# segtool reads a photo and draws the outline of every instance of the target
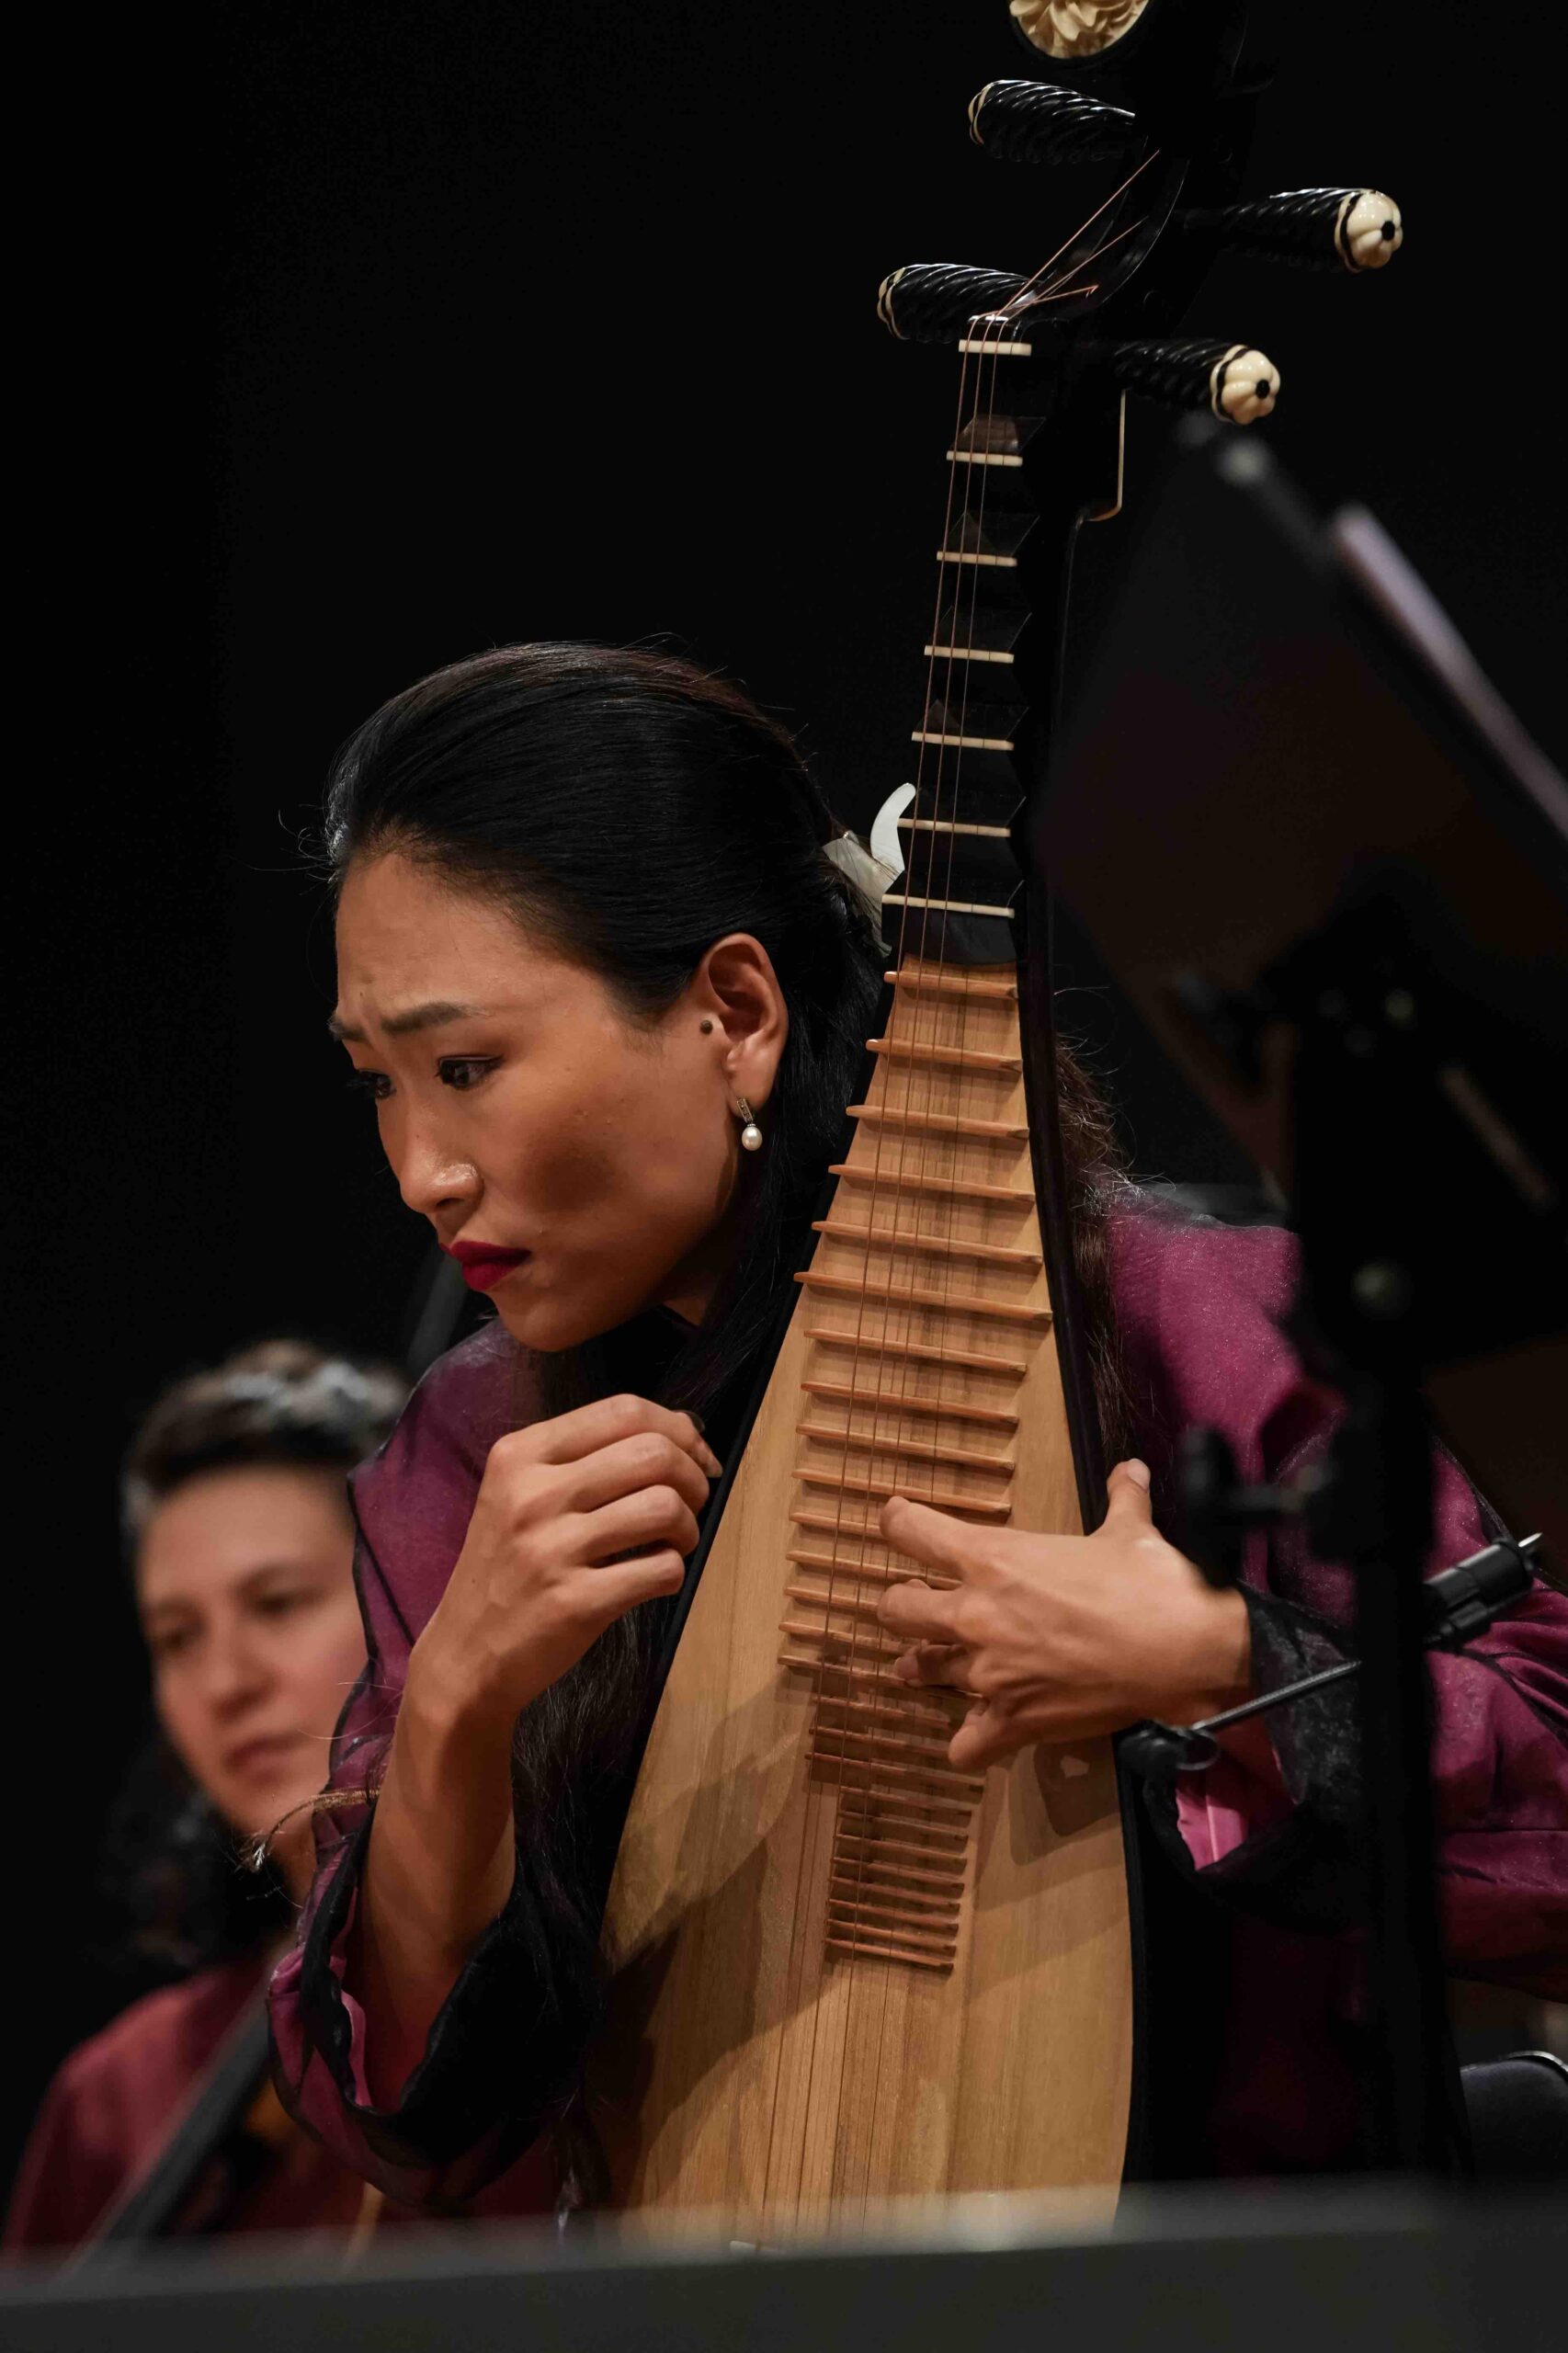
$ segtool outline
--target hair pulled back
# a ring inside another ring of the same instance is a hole
[[[788,1010],[790,1030],[767,1108],[767,1149],[743,1165],[732,1262],[699,1329],[679,1350],[659,1383],[664,1401],[705,1410],[745,1376],[796,1262],[829,1164],[841,1154],[845,1120],[879,992],[880,947],[866,903],[825,851],[839,831],[789,735],[735,687],[669,655],[570,642],[504,647],[450,665],[391,699],[337,753],[327,785],[323,845],[335,888],[356,860],[393,851],[507,911],[522,929],[597,972],[632,1019],[653,1020],[679,997],[711,944],[732,932],[752,935],[769,953]],[[597,1938],[608,1865],[602,1828],[632,1754],[668,1607],[651,1604],[612,1625],[578,1664],[523,1712],[513,1743],[518,1867],[511,1931],[528,1941],[552,1994],[564,2098],[597,2003]],[[619,1382],[611,1336],[541,1361],[547,1410],[556,1412]]]
[[[632,1017],[654,1018],[679,996],[711,943],[729,933],[751,934],[768,950],[789,1010],[790,1031],[769,1107],[767,1151],[746,1169],[733,1270],[669,1382],[671,1400],[701,1405],[749,1356],[765,1325],[839,1139],[878,987],[879,946],[864,900],[825,852],[837,826],[790,736],[735,687],[671,655],[574,643],[540,643],[497,649],[450,665],[393,698],[356,731],[338,753],[328,781],[324,828],[326,860],[336,884],[356,858],[394,851],[497,904],[604,979]]]

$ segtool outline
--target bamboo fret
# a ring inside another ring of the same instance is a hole
[[[918,1854],[922,1864],[877,1864],[868,1869],[898,1870],[909,1880],[930,1880],[931,1887],[949,1887],[955,1878],[961,1883],[968,1865],[968,1854],[952,1854],[950,1870],[933,1870],[929,1868],[939,1859],[939,1849],[926,1847],[901,1837],[862,1837],[847,1830],[838,1841],[839,1847],[868,1847],[880,1858],[889,1854]]]
[[[831,1579],[852,1575],[867,1580],[885,1584],[907,1578],[908,1568],[902,1563],[896,1567],[863,1561],[850,1562],[840,1556],[828,1557],[807,1553],[792,1547],[784,1554],[787,1561],[807,1566]],[[936,1589],[951,1589],[958,1581],[933,1574],[925,1580]]]
[[[1019,1144],[1028,1142],[1028,1126],[993,1120],[983,1120],[956,1113],[943,1114],[882,1106],[869,1102],[849,1107],[847,1117],[869,1126],[896,1129],[904,1137],[931,1135]],[[873,1174],[876,1165],[862,1163]],[[885,1175],[881,1181],[890,1181]]]
[[[801,1600],[833,1612],[875,1619],[877,1614],[875,1602],[871,1599],[851,1599],[841,1597],[825,1596],[814,1588],[788,1585],[784,1589],[786,1598]]]
[[[881,1958],[902,1963],[944,1969],[949,1965],[942,1960],[926,1960],[918,1951],[889,1942],[876,1942],[865,1938],[850,1939],[829,1934],[824,1939],[824,1952],[858,1955],[864,1959]]]
[[[897,1756],[913,1760],[931,1759],[932,1777],[945,1786],[949,1774],[954,1789],[964,1784],[945,1762],[949,1743],[947,1739],[930,1740],[888,1731],[858,1731],[823,1720],[823,1711],[819,1701],[816,1752],[819,1757],[843,1756],[849,1749],[872,1748],[895,1751]],[[897,1770],[915,1770],[915,1764],[894,1766]],[[968,1784],[977,1795],[983,1784],[976,1781]]]
[[[1023,1361],[915,1342],[882,1341],[873,1335],[865,1336],[827,1326],[807,1326],[804,1336],[812,1342],[830,1343],[852,1349],[858,1358],[885,1354],[905,1362],[949,1367],[982,1373],[990,1372],[1020,1381],[1028,1368]]]
[[[929,1895],[872,1882],[851,1871],[835,1871],[830,1880],[829,1904],[842,1915],[878,1915],[888,1924],[901,1922],[910,1928],[951,1939],[956,1947],[960,1911],[959,1895]]]
[[[935,1433],[924,1429],[914,1436],[890,1436],[882,1425],[890,1418],[896,1418],[898,1408],[890,1406],[878,1412],[873,1428],[867,1430],[851,1423],[839,1427],[807,1418],[796,1424],[797,1435],[858,1450],[907,1455],[918,1461],[949,1463],[1008,1475],[1015,1467],[1015,1457],[941,1442]]]
[[[786,1619],[780,1621],[778,1631],[791,1636],[797,1636],[821,1643],[824,1640],[825,1630],[821,1626],[812,1622],[795,1619]],[[899,1656],[907,1645],[902,1645],[889,1636],[884,1642],[879,1644],[871,1654],[882,1655],[890,1659]],[[838,1638],[846,1643],[848,1637]]]
[[[876,1873],[893,1880],[899,1886],[924,1892],[932,1904],[951,1904],[956,1914],[963,1907],[963,1870],[931,1870],[921,1864],[906,1864],[903,1861],[884,1861],[892,1849],[892,1839],[874,1842],[864,1837],[845,1837],[837,1852],[852,1859],[852,1886],[876,1885]],[[910,1854],[926,1854],[924,1847],[911,1847]]]
[[[885,1926],[899,1920],[915,1931],[956,1943],[961,1921],[962,1894],[960,1885],[943,1892],[922,1891],[872,1881],[855,1867],[835,1869],[829,1879],[828,1903],[843,1915],[858,1913],[881,1913]]]
[[[912,999],[929,996],[976,1002],[988,1001],[1017,1005],[1018,995],[1017,981],[984,977],[949,967],[931,966],[924,970],[913,964],[901,971],[884,971],[883,980]]]
[[[979,1050],[931,1046],[913,1040],[885,1037],[866,1041],[871,1053],[926,1070],[956,1071],[1017,1076],[1022,1072],[1020,1056],[988,1053]]]
[[[942,1733],[942,1750],[945,1754],[953,1734],[953,1719],[940,1709],[910,1709],[908,1686],[892,1679],[881,1699],[840,1699],[819,1693],[817,1714],[829,1708],[836,1715],[858,1715],[871,1722],[896,1724],[926,1724],[926,1731]]]
[[[820,1654],[805,1652],[793,1652],[784,1649],[778,1654],[778,1664],[785,1666],[798,1666],[818,1676],[825,1682],[829,1677],[858,1683],[892,1687],[899,1681],[887,1671],[865,1667],[853,1667],[825,1664]]]
[[[1043,1330],[1051,1322],[1050,1309],[1020,1305],[978,1294],[949,1294],[917,1290],[911,1286],[871,1282],[863,1275],[858,1279],[817,1272],[814,1267],[796,1274],[795,1282],[811,1290],[869,1302],[935,1310],[952,1316],[980,1319],[994,1318]]]
[[[803,1483],[830,1491],[887,1500],[896,1495],[907,1495],[932,1507],[956,1516],[968,1515],[985,1519],[1006,1518],[1011,1508],[1006,1501],[977,1497],[960,1491],[920,1485],[913,1477],[897,1479],[866,1477],[846,1471],[835,1475],[807,1465],[801,1466],[799,1474]]]
[[[922,1234],[907,1229],[881,1228],[834,1220],[814,1221],[812,1231],[853,1241],[869,1247],[913,1251],[974,1260],[990,1265],[1017,1267],[1030,1271],[1040,1267],[1040,1253],[945,1234]]]
[[[824,1692],[819,1694],[819,1709],[831,1708],[835,1713],[923,1725],[942,1732],[945,1741],[950,1740],[956,1717],[949,1710],[936,1704],[919,1705],[916,1701],[928,1698],[926,1690],[918,1691],[895,1677],[887,1677],[879,1698],[864,1699]],[[928,1694],[933,1702],[940,1696],[932,1688]],[[824,1677],[832,1672],[831,1668],[824,1670]]]
[[[827,1907],[830,1927],[853,1947],[867,1929],[875,1937],[895,1940],[913,1953],[922,1953],[949,1963],[958,1954],[958,1934],[877,1906],[847,1903],[829,1894]]]
[[[880,1540],[880,1527],[874,1523],[798,1506],[790,1512],[790,1518],[794,1525],[823,1532],[862,1537],[874,1541]]]
[[[880,1781],[869,1781],[849,1794],[858,1798],[873,1798],[889,1805],[922,1805],[932,1814],[961,1814],[965,1826],[959,1828],[959,1824],[932,1824],[932,1831],[943,1831],[952,1837],[960,1837],[968,1848],[968,1805],[953,1805],[945,1798],[924,1798],[918,1791],[906,1789],[883,1789]],[[955,1859],[968,1866],[968,1854],[960,1854]]]
[[[887,1560],[870,1557],[865,1542],[858,1542],[853,1556],[835,1552],[826,1553],[792,1546],[786,1551],[784,1558],[830,1575],[852,1573],[883,1578],[908,1575],[908,1564],[900,1557],[890,1554]],[[925,1581],[939,1589],[955,1584],[959,1581],[937,1572],[930,1572]],[[889,1550],[880,1538],[869,1540],[879,1556]]]
[[[994,1200],[1027,1210],[1032,1206],[1033,1196],[1020,1188],[983,1184],[972,1180],[957,1180],[910,1174],[900,1169],[896,1185],[901,1197],[922,1194],[936,1196],[945,1201],[959,1199]],[[889,1182],[887,1174],[874,1165],[858,1167],[850,1163],[831,1164],[828,1174],[854,1183],[880,1188]]]
[[[1000,1410],[958,1404],[949,1399],[854,1387],[848,1384],[806,1380],[801,1385],[806,1394],[897,1413],[940,1416],[963,1422],[979,1423],[1012,1429],[1017,1427],[1017,1415]]]

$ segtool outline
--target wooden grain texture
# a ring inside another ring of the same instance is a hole
[[[981,1527],[1074,1529],[1080,1526],[1033,1192],[1010,975],[926,972],[902,971],[884,1051],[679,1645],[629,1813],[607,1915],[610,2022],[590,2069],[591,2096],[623,2204],[650,2213],[702,2211],[737,2236],[778,2238],[796,2228],[854,2230],[891,2198],[1100,2186],[1112,2198],[1123,2159],[1131,2055],[1131,1967],[1121,1832],[1108,1743],[1031,1752],[981,1777],[955,1774],[944,1753],[962,1699],[894,1681],[874,1603],[907,1564],[881,1542],[876,1514],[889,1492],[926,1498]]]

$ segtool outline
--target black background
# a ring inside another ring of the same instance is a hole
[[[146,1704],[115,1531],[115,1465],[134,1415],[168,1375],[276,1327],[395,1350],[423,1254],[322,1027],[331,1001],[330,926],[298,850],[332,746],[389,691],[478,645],[538,635],[667,639],[733,671],[803,731],[831,798],[861,824],[903,775],[953,388],[950,358],[891,344],[873,318],[876,284],[899,261],[940,257],[1032,267],[1072,225],[1086,184],[994,165],[967,141],[963,105],[983,80],[1019,69],[1003,0],[595,8],[396,0],[249,0],[216,9],[123,14],[107,33],[62,18],[20,80],[39,143],[17,293],[32,400],[12,459],[42,524],[13,577],[26,628],[13,680],[9,923],[21,983],[11,998],[11,1624],[6,1824],[21,2001],[6,2094],[15,2131],[60,2052],[123,1997],[87,1955],[100,1818]],[[1226,263],[1191,324],[1261,343],[1287,380],[1272,444],[1318,499],[1365,496],[1403,542],[1546,746],[1562,747],[1556,231],[1558,84],[1540,38],[1557,14],[1405,0],[1370,11],[1290,10],[1285,72],[1263,108],[1253,188],[1369,179],[1403,202],[1410,242],[1381,279],[1348,281]],[[1133,1060],[1124,1108],[1140,1166],[1178,1177],[1227,1173],[1206,1137]],[[1142,411],[1132,432],[1131,495],[1145,494],[1164,423]],[[1112,1076],[1125,1048],[1093,995],[1076,1007]],[[1090,609],[1115,573],[1114,529],[1085,550]]]

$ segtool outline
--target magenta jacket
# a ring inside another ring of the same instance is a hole
[[[250,1957],[206,1968],[140,1999],[69,2055],[56,2074],[34,2120],[6,2212],[2,2242],[8,2254],[74,2247],[95,2237],[111,2206],[144,2179],[162,2157],[241,2013],[260,1996],[266,1962]],[[314,2139],[297,2130],[265,2101],[216,2143],[176,2216],[159,2233],[160,2238],[349,2229],[365,2216],[364,2167],[347,2168]],[[507,2220],[549,2211],[556,2192],[549,2149],[540,2149],[510,2166],[461,2210],[478,2220]],[[377,2229],[430,2225],[427,2198],[417,2208],[390,2200],[375,2215]]]
[[[1343,1688],[1270,1716],[1274,1769],[1256,1774],[1229,1760],[1170,1790],[1147,1785],[1145,1832],[1158,2112],[1150,2170],[1197,2175],[1339,2169],[1358,2163],[1362,1995],[1356,1911],[1356,1770],[1353,1708]],[[448,2000],[396,2109],[376,2110],[364,2091],[364,2018],[341,1978],[369,1809],[361,1804],[322,1816],[320,1870],[298,1944],[276,1972],[271,1998],[280,2089],[292,2110],[339,2156],[397,2198],[447,2201],[470,2196],[567,2110],[585,2019],[562,1997],[549,1970],[548,1938],[520,1895],[480,1944]],[[1539,1584],[1521,1607],[1464,1652],[1432,1657],[1442,1917],[1453,1971],[1561,1994],[1568,1985],[1568,1598]],[[1112,1221],[1115,1302],[1135,1402],[1139,1449],[1153,1468],[1157,1518],[1177,1436],[1195,1422],[1220,1427],[1249,1480],[1286,1476],[1325,1442],[1337,1402],[1311,1380],[1278,1325],[1295,1285],[1295,1243],[1278,1230],[1229,1228],[1140,1211]],[[490,1445],[539,1411],[530,1363],[493,1324],[435,1366],[385,1449],[353,1478],[369,1663],[338,1727],[333,1786],[372,1789],[395,1719],[411,1648],[438,1599],[461,1545]],[[1260,1690],[1339,1658],[1353,1610],[1349,1573],[1308,1559],[1297,1536],[1256,1540],[1244,1571]],[[1478,1500],[1451,1461],[1439,1458],[1435,1571],[1486,1542]]]

